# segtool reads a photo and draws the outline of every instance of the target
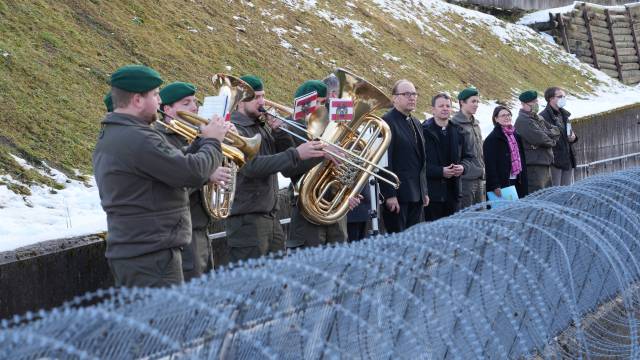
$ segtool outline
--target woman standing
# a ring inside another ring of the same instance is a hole
[[[493,191],[497,196],[501,196],[501,188],[508,187],[514,185],[520,198],[528,195],[525,156],[521,138],[515,131],[512,120],[512,113],[506,106],[498,106],[494,109],[492,120],[495,126],[493,130],[484,141],[483,148],[483,152],[486,171],[486,187],[487,191]]]

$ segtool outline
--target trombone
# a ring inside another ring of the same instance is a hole
[[[260,111],[267,115],[275,118],[307,134],[308,136],[313,138],[338,149],[340,153],[326,149],[323,150],[334,157],[339,159],[356,168],[367,173],[388,184],[395,189],[399,189],[400,181],[396,174],[347,149],[320,138],[326,124],[321,124],[317,131],[312,131],[299,124],[295,121],[286,118],[273,111],[269,112],[266,108],[261,108]],[[293,114],[293,110],[281,104],[265,99],[265,105],[280,112],[288,114]],[[327,117],[322,115],[327,111],[322,107],[314,113],[306,116],[322,120]],[[279,128],[294,137],[304,142],[308,142],[308,139],[286,128],[283,127]],[[365,164],[368,166],[373,166],[375,170],[369,170],[356,162]],[[381,171],[387,174],[392,180],[388,179],[384,176],[377,174],[377,171]],[[342,152],[355,160],[351,160],[346,156],[342,156]]]

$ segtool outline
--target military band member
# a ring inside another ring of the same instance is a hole
[[[552,186],[551,169],[554,159],[553,149],[560,137],[561,133],[560,129],[548,122],[538,115],[539,108],[538,101],[538,93],[534,90],[527,90],[520,94],[519,99],[521,103],[521,107],[514,126],[522,141],[525,153],[526,169],[528,188],[528,193],[531,194],[541,189]]]
[[[230,260],[234,262],[262,256],[271,251],[284,250],[284,234],[277,216],[279,206],[277,197],[279,188],[277,174],[297,167],[302,160],[323,156],[321,143],[311,142],[295,147],[290,135],[280,129],[282,122],[269,116],[264,124],[261,119],[265,96],[265,90],[261,79],[252,75],[240,77],[254,89],[255,96],[252,100],[239,103],[237,111],[232,113],[231,120],[236,127],[240,135],[248,137],[260,134],[262,138],[259,154],[240,169],[236,179],[236,192],[230,215],[226,220],[227,243],[230,249]]]
[[[304,174],[320,163],[324,160],[338,162],[325,152],[323,158],[318,157],[304,161],[296,168],[290,171],[283,172],[284,175],[291,178],[290,194],[292,207],[291,210],[291,219],[289,233],[287,240],[287,248],[297,248],[322,245],[346,241],[348,236],[347,229],[347,220],[346,215],[334,224],[324,225],[318,225],[311,222],[302,215],[300,208],[300,203],[297,194],[293,193],[294,186]],[[328,88],[324,82],[317,80],[309,80],[300,85],[293,96],[296,98],[316,92],[318,97],[317,98],[318,106],[324,106],[327,98]],[[359,204],[361,198],[349,198],[349,206],[351,210]],[[305,138],[309,137],[305,132],[298,130],[293,130]],[[302,140],[294,137],[294,141],[298,144],[304,144]],[[332,92],[337,95],[337,89],[332,89]],[[306,124],[299,122],[301,126],[306,127]],[[336,77],[335,85],[338,85]],[[337,151],[334,147],[332,151]]]
[[[117,286],[149,286],[158,287],[181,283],[183,279],[180,248],[187,245],[191,238],[191,224],[189,212],[188,194],[184,187],[198,188],[206,183],[216,167],[220,165],[222,157],[220,143],[228,128],[220,118],[213,119],[210,124],[201,128],[202,141],[193,153],[185,154],[171,145],[163,135],[149,125],[155,120],[160,101],[158,88],[163,83],[160,75],[149,67],[138,65],[129,65],[119,69],[111,75],[111,90],[114,108],[102,121],[102,126],[93,156],[93,166],[102,206],[107,215],[108,232],[106,256]]]
[[[211,242],[208,236],[208,229],[211,220],[205,207],[201,188],[189,189],[189,197],[192,231],[191,242],[182,248],[182,265],[185,282],[213,269],[213,254]],[[166,86],[160,91],[161,103],[161,109],[165,114],[163,120],[167,122],[176,117],[178,111],[186,111],[192,113],[197,113],[196,87],[192,84],[183,82],[175,82]],[[187,149],[188,143],[184,137],[161,125],[155,124],[155,128],[164,134],[172,145],[179,149]],[[220,166],[214,172],[211,179],[220,185],[227,183],[231,180],[231,169]]]

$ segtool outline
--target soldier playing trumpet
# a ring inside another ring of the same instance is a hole
[[[208,236],[208,230],[211,220],[204,204],[202,188],[191,188],[189,197],[192,231],[191,242],[182,248],[182,265],[185,281],[199,276],[213,268],[213,255],[211,243]],[[192,84],[183,82],[175,82],[166,86],[160,91],[161,103],[161,109],[164,115],[162,120],[168,123],[170,119],[176,118],[178,111],[185,111],[191,113],[197,113],[196,87]],[[155,128],[164,134],[170,143],[178,149],[184,149],[189,145],[184,137],[164,126],[156,124]],[[231,180],[231,169],[223,166],[218,166],[209,180],[223,186]]]
[[[158,87],[164,82],[156,71],[142,65],[129,65],[119,69],[111,75],[111,91],[114,109],[102,120],[102,126],[93,156],[93,166],[102,206],[107,215],[108,232],[106,256],[117,286],[166,286],[182,283],[183,277],[180,247],[186,246],[191,238],[191,224],[187,188],[198,188],[205,184],[222,161],[221,142],[229,128],[218,117],[201,129],[202,140],[186,154],[172,146],[163,135],[149,125],[155,120],[160,100]]]

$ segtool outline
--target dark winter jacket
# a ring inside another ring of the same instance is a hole
[[[507,137],[503,132],[500,125],[496,124],[493,130],[484,141],[483,147],[484,161],[486,168],[486,188],[487,192],[495,190],[497,188],[502,188],[510,186],[511,164],[511,154]],[[516,178],[516,189],[519,197],[525,197],[528,193],[527,172],[525,154],[521,137],[516,132],[514,135],[518,144],[521,162],[522,170]]]
[[[425,141],[426,173],[427,173],[428,190],[430,201],[442,202],[454,200],[455,202],[461,195],[461,177],[454,177],[447,179],[443,177],[443,168],[452,164],[461,164],[467,160],[473,160],[473,155],[466,146],[462,128],[450,121],[447,126],[447,131],[450,136],[450,142],[445,154],[437,132],[441,131],[439,127],[434,126],[435,122],[434,118],[430,118],[422,124]],[[450,189],[451,185],[453,188],[453,192],[449,194]],[[453,199],[448,199],[448,195],[453,196]]]
[[[572,143],[569,139],[567,127],[568,127],[570,114],[567,110],[560,108],[559,111],[555,111],[551,106],[547,106],[539,115],[550,124],[558,127],[561,131],[560,137],[553,148],[554,159],[553,164],[556,167],[564,170],[568,170],[576,167],[576,159],[573,147],[573,144],[578,140],[577,136]]]
[[[385,199],[397,197],[399,203],[422,202],[427,193],[426,164],[424,157],[424,142],[423,135],[419,121],[411,116],[407,116],[394,108],[383,116],[383,120],[389,125],[392,134],[391,143],[387,151],[388,169],[396,174],[400,181],[400,188],[396,189],[384,182],[380,182],[380,189]]]

